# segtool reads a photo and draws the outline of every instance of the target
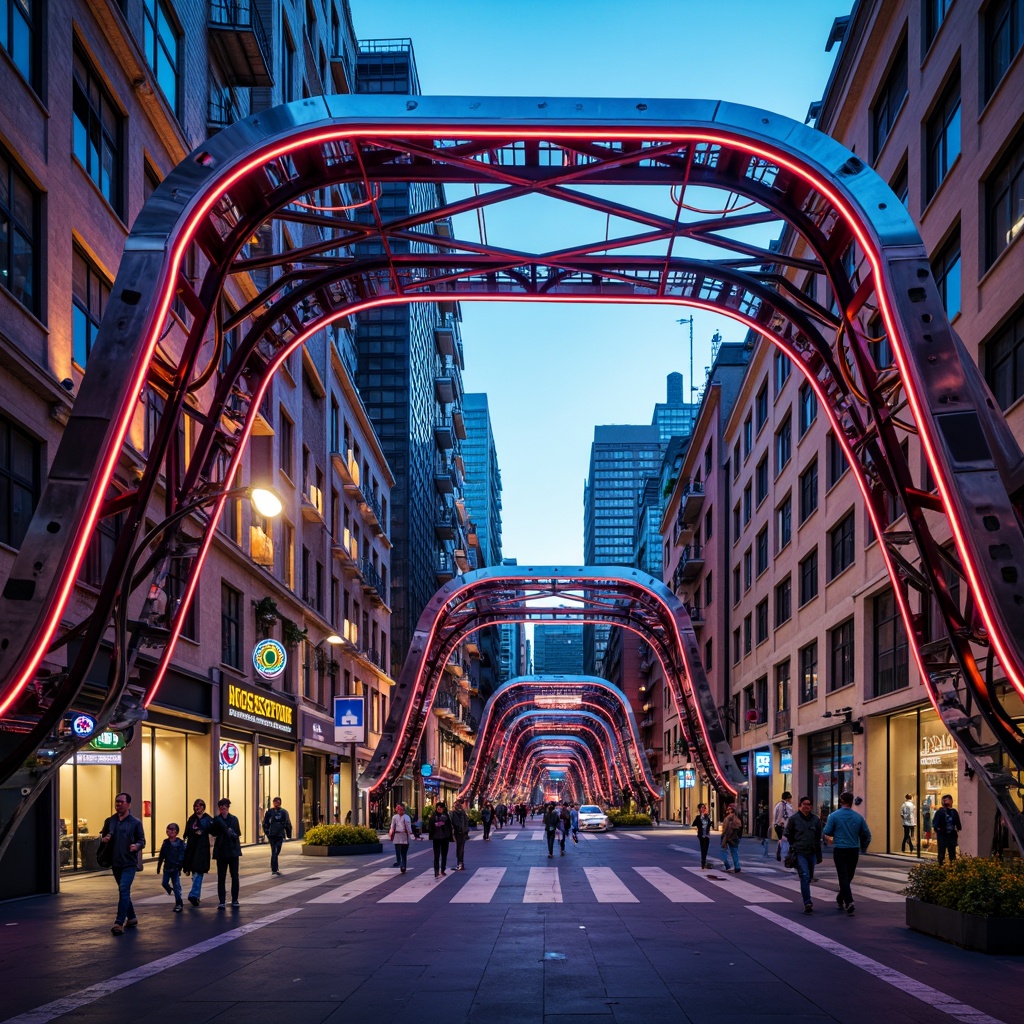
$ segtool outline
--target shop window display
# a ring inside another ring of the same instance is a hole
[[[227,740],[222,738],[218,753],[220,798],[227,798],[231,800],[233,813],[238,817],[241,829],[240,840],[243,845],[253,842],[252,829],[253,825],[254,795],[252,791],[252,744]]]
[[[141,730],[142,778],[141,800],[133,810],[143,823],[147,838],[146,857],[156,857],[165,834],[167,822],[175,821],[182,825],[189,817],[194,799],[203,799],[209,807],[213,805],[210,766],[210,738],[205,735],[180,732],[161,727],[143,726]]]
[[[95,856],[100,830],[106,818],[113,813],[114,797],[121,787],[121,764],[78,763],[79,758],[94,756],[87,751],[61,767],[59,773],[59,864],[61,872],[77,870],[98,870]],[[120,753],[108,756],[110,760],[120,760]]]
[[[845,725],[840,728],[816,734],[810,737],[809,749],[811,777],[811,793],[815,809],[823,820],[834,810],[838,808],[838,798],[844,792],[854,792],[853,735],[851,725]]]

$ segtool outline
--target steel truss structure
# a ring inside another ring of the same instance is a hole
[[[90,711],[101,725],[138,716],[159,691],[214,531],[187,545],[172,529],[135,551],[147,512],[159,498],[168,518],[198,501],[209,502],[208,523],[216,522],[270,379],[290,352],[331,323],[389,303],[429,302],[450,313],[460,300],[656,303],[695,305],[730,315],[777,345],[809,381],[851,466],[887,567],[916,666],[943,721],[1024,846],[1024,831],[1011,770],[1024,768],[1024,737],[1019,726],[1024,685],[1023,456],[976,366],[948,323],[926,252],[909,216],[885,183],[856,156],[813,129],[762,110],[710,101],[665,101],[335,96],[304,100],[254,116],[215,135],[176,168],[150,198],[132,229],[79,394],[32,521],[0,600],[0,779],[24,796],[2,825],[1,852],[20,814],[77,743],[58,728],[69,709]],[[526,200],[541,200],[592,218],[590,231],[564,248],[541,251],[451,235],[452,218]],[[92,533],[101,517],[121,515],[121,535],[91,615],[75,623],[62,618]],[[115,495],[107,494],[139,396],[149,389],[164,405],[138,482]],[[379,197],[390,182],[444,183],[452,197],[440,208],[389,219]],[[170,568],[186,583],[165,631],[152,630],[151,584]],[[105,686],[86,682],[87,673],[112,623],[114,654]],[[132,665],[142,643],[163,645],[157,670],[141,680]],[[265,242],[276,223],[313,240],[280,252]],[[805,277],[827,283],[831,302],[814,302],[799,285]],[[229,279],[251,298],[227,313],[222,298]],[[921,441],[922,464],[910,465],[901,444],[913,433]],[[782,227],[799,244],[772,250],[766,238]],[[49,651],[71,638],[77,643],[67,665]],[[193,446],[185,458],[176,440],[188,418]],[[224,338],[236,329],[241,337],[229,352]],[[929,631],[924,610],[932,600],[936,611]]]
[[[608,803],[616,803],[626,794],[661,799],[663,792],[654,780],[639,735],[632,710],[622,691],[597,676],[532,675],[514,678],[497,689],[487,701],[461,795],[472,801],[486,796],[501,797],[518,792],[553,766],[567,766],[574,790],[582,798],[600,797]]]

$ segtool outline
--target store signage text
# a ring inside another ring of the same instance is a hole
[[[226,724],[238,725],[257,731],[297,738],[297,723],[295,706],[280,699],[278,694],[266,692],[237,683],[226,681],[222,682],[222,721]]]
[[[240,762],[241,756],[238,746],[231,741],[220,744],[219,761],[221,769],[226,770],[231,770]]]
[[[79,765],[120,765],[122,762],[122,755],[120,751],[82,751],[75,755],[74,762]]]
[[[792,774],[793,767],[792,748],[780,748],[780,758],[779,769],[782,774]]]
[[[754,761],[755,777],[761,777],[770,776],[772,771],[772,760],[770,751],[756,751],[754,754]]]
[[[679,788],[683,789],[694,788],[696,784],[696,771],[693,769],[680,769],[678,773]]]

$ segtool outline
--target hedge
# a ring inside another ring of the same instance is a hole
[[[1024,917],[1024,861],[1017,859],[1008,861],[968,856],[962,856],[947,864],[926,863],[913,867],[909,874],[908,883],[903,892],[907,897],[949,909],[980,916],[1007,917]]]
[[[313,846],[341,846],[367,844],[381,842],[378,834],[374,829],[363,826],[341,825],[334,824],[315,826],[306,831],[304,838],[304,845]]]

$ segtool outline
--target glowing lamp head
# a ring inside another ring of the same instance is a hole
[[[344,641],[342,637],[336,634],[331,634],[325,638],[327,643],[333,645],[338,645],[343,643]]]
[[[271,489],[255,487],[250,494],[250,501],[258,513],[266,518],[275,518],[281,514],[283,506],[279,497]]]

